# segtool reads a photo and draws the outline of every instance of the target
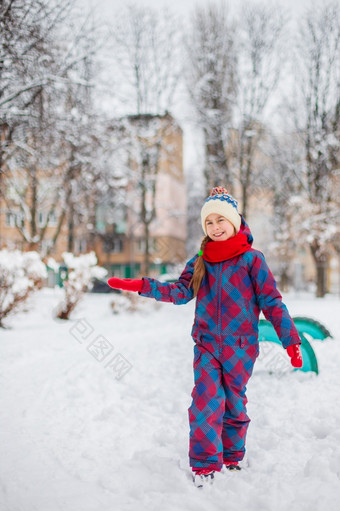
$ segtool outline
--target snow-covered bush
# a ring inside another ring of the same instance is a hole
[[[125,312],[137,312],[137,311],[150,309],[151,306],[154,309],[159,309],[161,306],[160,302],[149,299],[138,295],[137,293],[128,291],[124,291],[120,294],[114,294],[110,304],[113,314],[119,314]]]
[[[47,275],[46,268],[38,253],[33,251],[29,252],[22,252],[18,250],[10,250],[4,249],[0,251],[0,326],[3,326],[3,319],[10,314],[14,314],[20,310],[23,304],[33,292],[41,287],[43,280]]]
[[[113,314],[119,314],[126,311],[131,311],[130,306],[131,308],[131,302],[128,296],[125,295],[128,293],[123,293],[121,294],[115,294],[112,299],[110,303],[110,304]]]
[[[108,272],[103,268],[97,266],[97,259],[95,253],[93,252],[76,257],[71,253],[63,253],[64,262],[68,269],[68,275],[64,283],[64,297],[62,301],[58,306],[57,317],[61,319],[69,319],[71,312],[73,311],[85,292],[90,289],[92,282],[94,278],[101,279],[105,277]],[[55,267],[55,262],[49,259],[48,264],[51,267]]]

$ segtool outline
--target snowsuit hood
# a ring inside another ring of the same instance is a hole
[[[247,237],[248,242],[251,246],[253,243],[253,236],[250,229],[248,225],[245,221],[242,215],[241,216],[241,223],[240,230],[239,232],[246,235]]]

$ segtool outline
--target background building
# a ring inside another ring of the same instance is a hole
[[[116,186],[112,187],[103,196],[87,195],[86,209],[91,212],[82,218],[74,215],[74,206],[64,214],[58,203],[47,221],[46,217],[50,205],[38,201],[35,213],[37,235],[46,226],[43,240],[26,240],[24,236],[32,211],[29,194],[26,194],[28,216],[26,217],[16,195],[11,200],[11,188],[7,187],[4,196],[0,195],[0,248],[27,250],[36,250],[46,257],[51,256],[60,263],[64,251],[72,251],[76,256],[94,249],[98,259],[98,264],[107,268],[111,274],[128,277],[144,274],[156,275],[169,272],[178,263],[184,262],[186,258],[187,216],[186,190],[183,169],[183,136],[181,128],[169,113],[162,116],[150,115],[130,116],[121,120],[119,127],[125,148],[120,155],[119,166],[121,174]],[[16,183],[26,186],[27,174],[18,172],[14,179]],[[42,190],[47,177],[43,174],[36,177]],[[117,172],[115,164],[111,162],[113,174]],[[57,242],[52,241],[58,232]]]

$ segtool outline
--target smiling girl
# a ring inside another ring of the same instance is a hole
[[[177,304],[183,304],[196,297],[195,317],[191,333],[194,341],[194,375],[195,383],[192,393],[192,403],[189,409],[190,437],[189,459],[195,485],[199,487],[213,480],[215,471],[220,471],[224,465],[229,470],[240,470],[239,462],[244,458],[246,435],[250,420],[246,410],[246,385],[252,373],[255,361],[259,353],[258,332],[259,315],[261,311],[273,325],[282,344],[286,349],[294,367],[302,367],[299,335],[277,288],[276,283],[262,253],[252,248],[253,237],[246,223],[239,213],[237,201],[222,186],[213,189],[203,206],[201,212],[202,227],[205,234],[199,253],[189,261],[176,283],[164,283],[152,278],[134,279],[123,279],[111,278],[108,282],[111,287],[139,292],[143,296]]]

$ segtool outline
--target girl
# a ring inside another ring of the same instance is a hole
[[[215,471],[220,471],[224,464],[228,470],[240,470],[239,463],[244,457],[246,434],[250,420],[246,412],[246,385],[253,370],[254,363],[259,353],[258,334],[259,315],[261,310],[274,327],[281,342],[290,357],[293,367],[302,367],[300,347],[301,341],[262,253],[252,248],[253,238],[248,226],[238,212],[236,200],[222,186],[213,189],[203,206],[201,212],[202,227],[205,234],[199,253],[189,261],[176,283],[162,283],[152,278],[134,279],[110,278],[107,283],[112,287],[138,292],[143,296],[182,305],[196,296],[196,307],[192,335],[194,342],[194,373],[195,383],[192,393],[192,403],[189,409],[190,435],[189,457],[195,485],[199,487],[213,479]]]

